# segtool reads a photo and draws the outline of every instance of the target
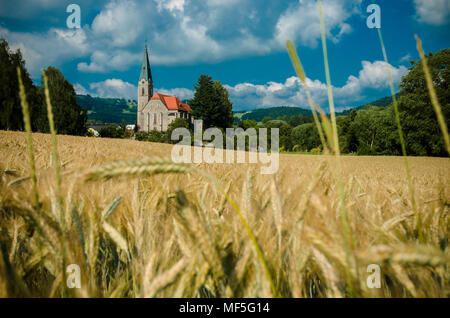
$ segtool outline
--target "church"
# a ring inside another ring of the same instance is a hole
[[[153,83],[148,53],[147,45],[145,45],[145,51],[138,84],[138,106],[137,119],[138,131],[148,132],[154,130],[163,132],[167,131],[169,124],[177,118],[184,118],[191,126],[194,121],[191,108],[186,104],[181,102],[179,98],[175,96],[171,96],[158,93],[153,94]]]

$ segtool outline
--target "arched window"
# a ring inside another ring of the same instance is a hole
[[[142,87],[142,95],[143,97],[145,92],[144,87]]]

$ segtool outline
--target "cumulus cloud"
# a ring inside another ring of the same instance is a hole
[[[234,86],[225,85],[230,94],[230,97],[234,104],[239,106],[239,108],[281,106],[279,105],[291,106],[309,107],[305,89],[299,79],[293,76],[286,79],[284,83],[270,82],[260,85],[249,83],[241,83]],[[365,89],[369,89],[380,90],[388,87],[388,76],[386,70],[386,65],[390,69],[394,82],[398,83],[403,75],[407,74],[407,68],[403,66],[397,68],[382,61],[368,62],[370,61],[362,61],[362,68],[357,77],[351,74],[344,85],[339,87],[333,87],[333,92],[336,105],[341,109],[345,109],[349,103],[358,101],[364,98],[362,94]],[[325,109],[328,109],[327,87],[325,83],[316,79],[314,80],[307,78],[306,83],[314,101]]]
[[[74,91],[75,89],[76,94],[83,95],[87,95],[92,93],[90,92],[82,85],[78,83],[74,84],[76,85],[72,85],[74,86]]]
[[[77,94],[87,95],[88,94],[92,96],[98,97],[109,98],[117,98],[136,99],[137,91],[137,87],[132,84],[119,79],[111,78],[113,79],[107,79],[103,81],[91,83],[89,85],[89,90],[79,83],[75,83],[74,88]]]
[[[176,96],[181,100],[191,99],[194,95],[194,91],[190,89],[184,88],[179,88],[167,89],[161,88],[163,89],[155,89],[154,91],[165,95]]]
[[[160,11],[164,9],[166,9],[172,12],[177,10],[180,11],[184,11],[185,0],[156,0],[157,4],[158,11]]]
[[[103,97],[123,97],[129,99],[135,99],[137,94],[137,87],[131,83],[125,82],[119,79],[108,79],[102,82],[90,83],[90,89],[96,92],[97,95]]]
[[[383,88],[387,87],[388,79],[388,74],[387,69],[389,69],[392,76],[393,81],[397,83],[400,82],[401,79],[408,71],[406,67],[402,65],[397,68],[383,61],[376,61],[372,63],[367,61],[362,62],[363,69],[359,73],[359,78],[360,82],[363,87],[369,87],[377,89]]]
[[[283,46],[286,39],[297,40],[305,46],[316,47],[320,36],[320,23],[318,13],[317,2],[313,0],[302,0],[281,15],[276,25],[275,40]],[[327,35],[334,43],[338,42],[343,35],[352,32],[351,26],[346,22],[354,13],[359,11],[359,6],[361,1],[335,0],[331,0],[323,3],[323,15],[326,22],[326,29]]]
[[[416,17],[418,21],[437,26],[444,25],[448,24],[448,20],[450,13],[450,1],[446,0],[414,0],[416,11]]]
[[[94,19],[91,26],[94,36],[97,38],[113,47],[125,47],[134,43],[137,38],[142,32],[147,18],[145,12],[140,8],[138,3],[127,0],[121,1],[113,1],[105,5],[105,7]]]
[[[26,62],[27,68],[33,76],[39,76],[40,69],[45,68],[50,65],[59,66],[63,60],[69,60],[77,57],[86,55],[89,51],[89,45],[87,39],[86,28],[74,29],[64,29],[52,28],[48,31],[43,33],[32,33],[12,32],[4,28],[0,27],[0,36],[7,39],[11,49],[15,50],[20,49]]]
[[[96,50],[92,54],[90,59],[90,63],[81,62],[77,66],[77,70],[84,72],[91,72],[96,73],[109,72],[112,70],[121,70],[119,71],[127,70],[131,66],[141,61],[141,53],[133,53],[123,50],[116,50],[112,52]]]

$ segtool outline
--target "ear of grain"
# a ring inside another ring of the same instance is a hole
[[[120,234],[120,232],[115,229],[112,225],[105,221],[101,224],[104,230],[117,245],[117,246],[125,252],[128,257],[130,256],[128,248],[126,239]]]
[[[157,293],[165,288],[174,282],[177,277],[178,277],[186,266],[186,262],[183,258],[171,268],[154,279],[148,289],[144,292],[143,297],[147,298],[154,297]]]
[[[120,202],[121,200],[121,196],[117,197],[103,210],[102,215],[102,220],[105,220],[113,213]]]

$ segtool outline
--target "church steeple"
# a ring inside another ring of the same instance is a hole
[[[144,79],[149,82],[147,83],[153,87],[153,83],[152,78],[150,64],[148,54],[147,42],[145,45],[145,49],[142,66],[141,69],[140,78],[138,79]]]
[[[145,49],[143,61],[141,69],[140,76],[138,83],[138,104],[137,123],[139,127],[143,127],[144,123],[144,119],[142,111],[148,103],[151,98],[152,98],[153,94],[153,82],[152,78],[148,53],[147,42],[145,45]]]

